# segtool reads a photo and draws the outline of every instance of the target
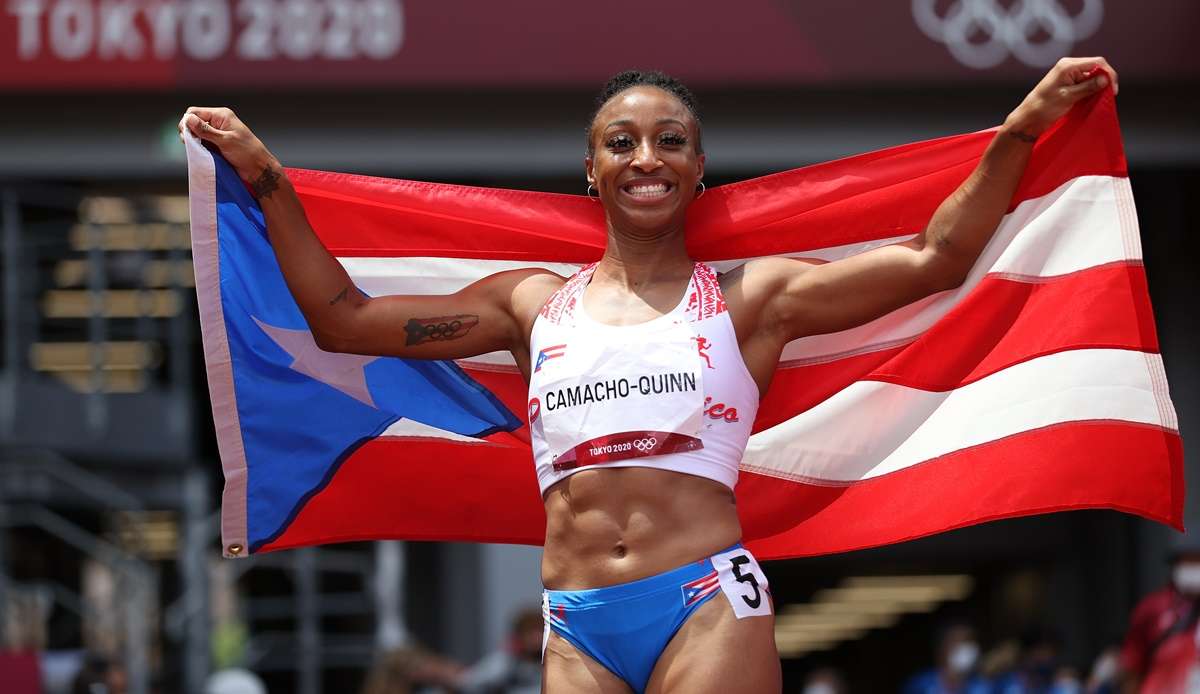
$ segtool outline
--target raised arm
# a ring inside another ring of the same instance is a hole
[[[924,232],[912,239],[825,264],[785,259],[764,259],[747,263],[740,278],[747,296],[763,296],[757,328],[773,329],[784,342],[803,336],[839,331],[860,325],[928,295],[960,285],[1001,221],[1024,171],[1036,139],[1079,100],[1104,88],[1111,79],[1116,89],[1116,73],[1103,58],[1065,58],[1059,61],[1009,116],[993,138],[975,170],[937,209]]]
[[[279,161],[229,108],[191,107],[180,122],[180,127],[215,145],[252,190],[264,213],[268,236],[287,285],[307,321],[318,346],[328,351],[434,359],[461,358],[501,350],[523,353],[528,329],[540,303],[563,280],[555,274],[537,270],[512,271],[489,276],[452,295],[363,297],[341,264],[326,250],[312,230],[302,206]]]

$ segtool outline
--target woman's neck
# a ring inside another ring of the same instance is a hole
[[[659,234],[640,236],[622,233],[610,224],[605,252],[597,267],[594,277],[623,286],[630,290],[642,289],[662,281],[673,281],[682,275],[690,275],[694,264],[687,252],[682,228],[669,230]]]

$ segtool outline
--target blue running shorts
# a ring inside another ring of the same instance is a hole
[[[712,556],[657,575],[614,586],[576,591],[545,590],[543,594],[543,613],[546,625],[543,649],[550,629],[622,679],[638,694],[643,692],[659,657],[671,639],[693,612],[710,599],[723,592],[738,618],[772,614],[768,582],[753,556],[739,544]]]

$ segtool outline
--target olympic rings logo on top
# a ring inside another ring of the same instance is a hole
[[[657,444],[657,439],[653,437],[634,440],[632,444],[639,452],[646,452],[653,449]]]
[[[1076,43],[1093,35],[1101,25],[1104,13],[1102,0],[1082,0],[1082,7],[1074,16],[1056,0],[1016,0],[1007,8],[998,0],[953,0],[942,15],[938,13],[939,0],[912,0],[912,13],[918,27],[930,38],[946,45],[952,55],[961,63],[974,69],[986,69],[1001,64],[1010,54],[1029,67],[1048,67],[1070,52]],[[1045,40],[1033,40],[1040,36],[1047,36]]]

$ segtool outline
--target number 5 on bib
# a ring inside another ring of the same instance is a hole
[[[772,609],[768,581],[751,553],[742,547],[712,556],[711,561],[717,571],[722,590],[732,606],[737,618],[772,614]]]

